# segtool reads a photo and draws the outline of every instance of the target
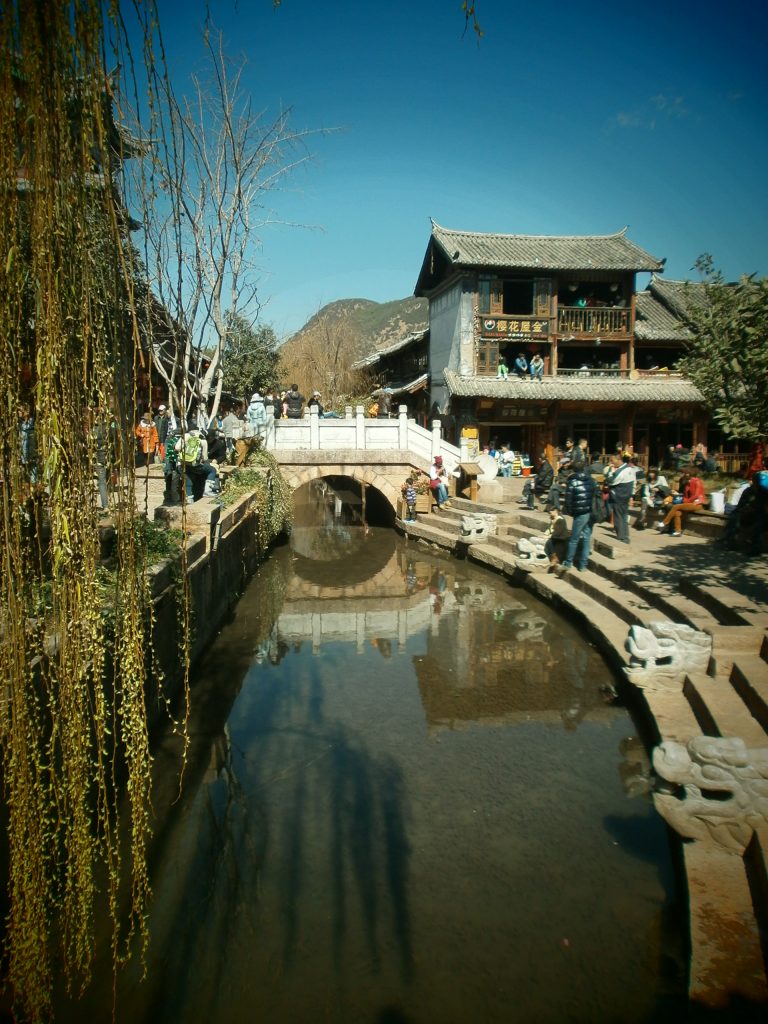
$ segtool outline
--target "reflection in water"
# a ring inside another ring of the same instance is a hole
[[[685,979],[664,827],[634,780],[643,770],[627,713],[603,701],[600,688],[611,682],[603,662],[571,626],[493,574],[427,553],[373,527],[355,548],[354,571],[335,561],[307,575],[288,547],[276,552],[255,578],[201,667],[193,694],[192,749],[182,797],[177,802],[178,740],[169,736],[158,746],[154,886],[148,979],[140,985],[134,965],[120,981],[118,1021],[410,1022],[665,1020],[680,1012]],[[110,1003],[107,982],[87,1008],[95,1020]],[[83,1020],[82,1005],[61,1019]]]

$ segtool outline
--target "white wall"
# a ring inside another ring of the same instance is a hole
[[[474,372],[473,316],[472,306],[473,294],[471,281],[465,279],[447,290],[431,298],[429,307],[431,396],[433,402],[437,402],[441,411],[445,410],[449,398],[442,371],[448,369],[470,374]]]

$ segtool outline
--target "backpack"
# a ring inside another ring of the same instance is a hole
[[[189,435],[184,441],[179,456],[179,460],[186,465],[193,465],[201,461],[202,455],[202,442],[200,438],[194,435]]]
[[[768,470],[759,470],[755,475],[759,488],[764,491],[768,491]]]
[[[597,524],[604,523],[608,517],[606,506],[601,490],[597,487],[595,487],[592,498],[591,519],[592,523]]]

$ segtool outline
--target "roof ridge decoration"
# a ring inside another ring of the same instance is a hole
[[[573,240],[577,241],[604,240],[619,238],[625,238],[630,225],[626,225],[616,232],[604,234],[532,234],[497,232],[488,232],[459,229],[452,229],[439,224],[431,217],[432,235],[440,232],[451,235],[457,235],[482,238],[540,240]]]

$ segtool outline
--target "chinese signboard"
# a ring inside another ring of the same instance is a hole
[[[497,406],[496,413],[499,418],[521,421],[526,420],[528,421],[545,422],[547,409],[543,407],[507,406]]]
[[[549,321],[545,319],[523,318],[509,319],[489,318],[483,317],[480,324],[482,336],[487,337],[519,339],[544,338],[548,336]]]

